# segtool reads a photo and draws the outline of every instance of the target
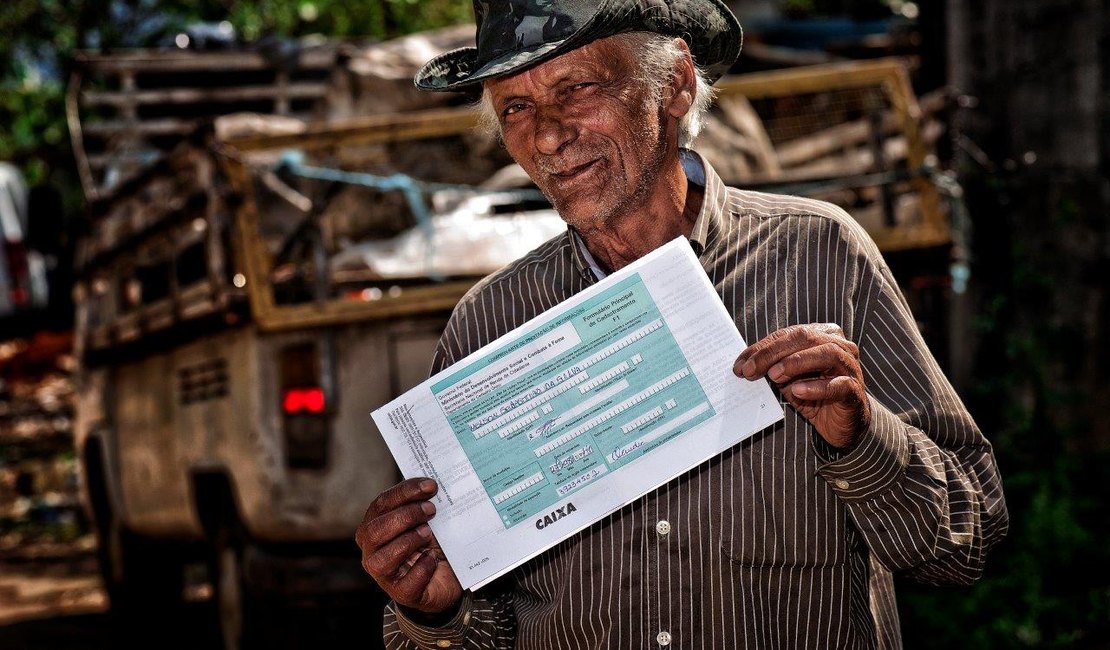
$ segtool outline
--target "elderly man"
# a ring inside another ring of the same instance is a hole
[[[740,50],[740,26],[720,0],[476,1],[478,48],[447,53],[424,66],[415,83],[432,91],[484,87],[483,108],[500,129],[506,149],[548,197],[568,225],[568,231],[479,283],[458,305],[435,352],[436,372],[680,234],[687,237],[746,341],[755,342],[736,359],[720,359],[745,379],[768,378],[786,405],[785,420],[650,493],[477,592],[464,592],[428,526],[436,484],[430,479],[405,481],[375,498],[357,534],[365,568],[394,601],[386,610],[385,639],[389,648],[766,648],[901,647],[892,576],[897,571],[929,583],[970,583],[980,574],[986,550],[1006,533],[1007,515],[993,453],[925,348],[895,281],[866,233],[840,209],[819,202],[729,189],[702,158],[687,150],[711,96],[710,83],[726,71]]]

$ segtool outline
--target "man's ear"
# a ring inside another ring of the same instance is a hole
[[[695,69],[688,46],[683,39],[676,39],[676,45],[683,51],[684,55],[677,63],[667,96],[665,108],[668,114],[678,121],[687,114],[693,106],[697,88]]]

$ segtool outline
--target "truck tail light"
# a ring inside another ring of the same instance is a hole
[[[332,424],[331,408],[322,385],[319,345],[315,342],[291,344],[280,350],[280,407],[282,415],[283,436],[286,466],[292,469],[320,470],[327,467],[329,454]]]
[[[28,289],[29,276],[27,254],[22,242],[18,241],[5,241],[5,254],[7,258],[10,283],[10,299],[15,307],[25,307],[31,298]]]
[[[309,387],[307,388],[295,388],[285,390],[282,404],[285,415],[294,415],[303,413],[320,414],[326,410],[326,400],[322,387]]]

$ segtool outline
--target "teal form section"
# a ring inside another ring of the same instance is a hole
[[[713,407],[638,273],[632,275],[505,348],[474,361],[431,386],[458,440],[507,528],[524,521],[537,520],[571,495],[601,477],[626,466],[715,415]]]

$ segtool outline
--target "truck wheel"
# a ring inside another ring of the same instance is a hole
[[[261,595],[256,593],[246,578],[244,559],[249,543],[244,542],[231,532],[224,529],[218,533],[214,542],[213,557],[211,563],[211,576],[219,628],[224,650],[249,650],[266,646],[265,632],[275,622],[268,619],[269,611]]]
[[[125,615],[147,615],[155,612],[161,615],[173,615],[178,613],[183,604],[184,562],[175,557],[180,552],[171,545],[165,545],[138,536],[116,525],[102,542],[106,547],[102,553],[101,566],[113,611]]]
[[[222,532],[216,541],[213,563],[212,578],[219,628],[224,650],[242,650],[245,646],[244,631],[245,587],[243,583],[242,550],[230,541],[230,533]]]
[[[151,614],[173,614],[178,612],[183,600],[185,555],[174,545],[142,537],[127,530],[111,506],[105,478],[102,451],[98,441],[90,441],[85,452],[85,477],[97,535],[99,565],[113,612],[125,616],[146,618]]]

